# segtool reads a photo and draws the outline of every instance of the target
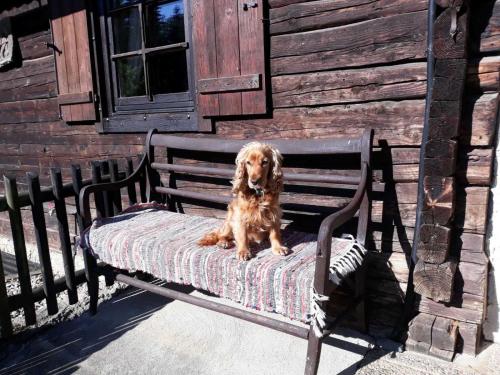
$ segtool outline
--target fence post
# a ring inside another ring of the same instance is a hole
[[[145,171],[142,171],[140,177],[139,183],[140,191],[141,202],[143,203],[147,202],[146,188],[147,188],[146,184],[147,184]],[[137,155],[137,160],[138,158],[139,164],[142,160],[143,156],[144,155],[141,154]]]
[[[61,171],[59,168],[51,168],[51,180],[54,198],[55,208],[58,225],[58,229],[63,260],[64,265],[66,282],[68,290],[68,295],[69,303],[73,304],[78,301],[77,288],[75,278],[75,274],[72,250],[72,246],[69,233],[69,229],[67,217],[67,213],[65,200],[63,192],[63,187]]]
[[[12,324],[10,314],[10,310],[8,302],[7,292],[6,288],[4,271],[3,266],[1,252],[0,253],[0,338],[4,339],[12,335]]]
[[[106,213],[104,207],[104,201],[102,193],[99,192],[94,195],[94,199],[96,208],[96,214],[98,218],[106,217]],[[97,161],[92,161],[91,166],[92,184],[102,183],[101,170],[101,163]],[[90,225],[90,223],[87,224]]]
[[[108,162],[110,178],[111,182],[116,182],[119,180],[118,171],[118,164],[116,159],[110,159]],[[118,214],[122,211],[121,192],[119,189],[117,192],[115,192],[111,193],[114,214]]]
[[[137,203],[137,196],[136,191],[135,184],[132,184],[127,187],[128,196],[129,200],[129,205],[132,205]],[[133,161],[130,157],[126,157],[126,176],[127,178],[131,176],[132,175],[134,171]]]
[[[33,299],[32,289],[29,269],[26,251],[25,241],[21,213],[18,204],[18,193],[16,179],[13,177],[4,176],[5,194],[8,207],[9,217],[10,220],[18,273],[25,317],[26,324],[31,325],[36,323],[36,314]]]
[[[34,228],[38,252],[43,279],[43,288],[46,298],[48,314],[52,315],[58,312],[58,306],[54,283],[54,277],[51,264],[49,247],[42,199],[41,197],[40,184],[38,175],[30,172],[27,176]]]
[[[84,229],[81,215],[80,211],[79,200],[79,194],[81,189],[83,185],[82,174],[80,165],[72,165],[72,179],[73,189],[75,196],[75,205],[77,214],[76,215],[76,219],[80,236],[82,235]]]

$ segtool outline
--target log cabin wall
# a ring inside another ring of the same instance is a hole
[[[394,334],[403,318],[403,305],[409,274],[409,260],[416,216],[418,165],[424,117],[426,82],[426,36],[427,0],[339,0],[335,1],[269,0],[269,24],[266,38],[271,85],[272,113],[268,116],[233,117],[214,121],[214,134],[208,136],[252,139],[338,137],[358,135],[367,127],[375,129],[375,178],[370,261],[368,306],[371,334],[387,336]],[[471,7],[470,50],[458,151],[455,213],[452,252],[460,254],[454,300],[447,305],[424,298],[418,300],[416,310],[429,319],[423,323],[425,334],[415,341],[424,342],[445,325],[436,323],[436,316],[457,321],[457,337],[464,352],[475,353],[485,312],[487,262],[484,246],[498,99],[498,70],[500,63],[500,1],[483,1]],[[99,134],[93,125],[68,125],[59,120],[53,51],[45,46],[51,40],[46,1],[10,1],[0,15],[10,17],[19,43],[18,65],[0,72],[0,173],[15,173],[21,181],[28,170],[40,173],[42,184],[49,181],[49,166],[60,165],[66,178],[70,178],[67,168],[73,163],[84,165],[90,160],[134,154],[142,151],[143,134]],[[7,235],[9,228],[0,220],[0,232]]]

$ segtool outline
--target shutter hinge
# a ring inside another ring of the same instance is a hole
[[[248,11],[249,8],[256,8],[258,5],[258,3],[254,1],[250,1],[252,2],[245,3],[247,2],[243,3],[243,9],[244,11]]]

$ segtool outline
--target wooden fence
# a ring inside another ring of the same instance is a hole
[[[26,326],[36,324],[35,302],[46,300],[48,314],[52,315],[58,313],[57,294],[67,291],[69,304],[78,303],[77,286],[86,281],[84,269],[75,270],[73,255],[73,246],[70,235],[66,205],[68,200],[75,200],[78,234],[82,231],[82,221],[79,214],[78,197],[80,190],[87,185],[100,182],[117,181],[133,173],[134,165],[132,158],[126,158],[125,171],[120,171],[117,159],[91,162],[91,179],[83,179],[81,167],[77,165],[71,166],[72,182],[64,184],[60,168],[51,168],[51,186],[42,188],[37,174],[27,173],[28,192],[19,193],[16,178],[4,176],[5,197],[0,197],[0,212],[8,212],[19,280],[20,294],[8,295],[0,253],[0,338],[6,338],[13,334],[11,312],[23,308]],[[26,241],[21,213],[21,208],[31,208],[33,223],[33,230],[35,235],[43,283],[42,287],[32,288],[26,248]],[[45,214],[43,204],[47,202],[53,202],[56,216],[59,238],[59,246],[63,259],[65,276],[55,279],[51,264]],[[106,193],[95,198],[95,207],[97,216],[109,216],[121,210],[121,195],[117,193]],[[142,175],[139,185],[139,195],[142,202],[146,202],[146,176]],[[127,193],[130,205],[137,202],[137,191],[128,188]]]

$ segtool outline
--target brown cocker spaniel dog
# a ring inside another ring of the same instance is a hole
[[[252,256],[249,247],[251,242],[259,243],[266,238],[269,237],[273,253],[279,255],[288,255],[289,249],[281,244],[281,212],[279,200],[279,195],[283,188],[282,173],[282,156],[277,149],[269,145],[257,142],[253,142],[244,146],[237,155],[235,176],[232,182],[234,198],[228,207],[228,213],[224,223],[220,229],[207,234],[199,241],[199,245],[206,246],[217,244],[225,248],[232,247],[236,241],[237,258],[241,260],[249,260]]]

